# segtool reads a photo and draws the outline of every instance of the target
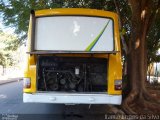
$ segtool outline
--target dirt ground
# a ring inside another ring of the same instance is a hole
[[[156,83],[157,84],[151,84],[147,83],[146,86],[149,93],[155,98],[156,98],[157,101],[159,101],[159,106],[160,104],[160,84]],[[144,108],[140,107],[142,106],[133,105],[134,111],[135,111],[140,114],[146,114],[144,115],[148,114],[146,115],[151,114],[153,114],[158,115],[156,114],[160,115],[160,111],[155,110],[154,112],[151,110]]]
[[[148,92],[149,91],[151,95],[159,100],[160,100],[160,84],[156,83],[158,84],[151,84],[147,83],[146,85],[147,87]]]
[[[137,103],[139,104],[138,106],[136,101],[134,104],[133,102],[130,106],[134,112],[135,111],[137,114],[138,115],[145,115],[143,116],[148,115],[158,115],[159,119],[160,117],[160,111],[156,110],[158,109],[150,110],[150,109],[145,107],[140,104],[142,103]],[[159,102],[158,105],[160,105],[160,84],[158,83],[151,84],[147,82],[146,85],[147,90],[152,97],[153,95],[153,99],[154,98]],[[153,103],[152,101],[153,105],[155,102]],[[156,104],[157,106],[157,103]]]

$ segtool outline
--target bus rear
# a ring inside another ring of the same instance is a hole
[[[24,102],[47,103],[77,104],[121,104],[122,94],[122,77],[121,54],[120,42],[118,24],[118,16],[114,13],[105,11],[89,9],[77,9],[70,8],[66,9],[54,9],[35,11],[31,11],[29,28],[28,37],[28,59],[27,66],[25,71],[23,100]]]

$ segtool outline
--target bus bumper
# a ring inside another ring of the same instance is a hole
[[[68,104],[109,104],[120,105],[122,100],[122,95],[109,95],[105,93],[101,94],[100,93],[98,94],[83,94],[77,93],[79,94],[75,93],[32,93],[34,94],[28,93],[23,93],[23,102],[26,103],[30,102],[31,103],[51,103]]]

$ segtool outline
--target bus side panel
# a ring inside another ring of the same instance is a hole
[[[30,89],[28,88],[24,88],[24,90],[23,91],[27,93],[35,93],[36,91],[36,71],[35,56],[33,55],[30,56],[29,54],[28,60],[28,64],[27,62],[28,66],[28,67],[25,72],[24,77],[32,79],[31,80],[31,88]]]
[[[109,56],[109,64],[108,73],[109,71],[108,76],[108,94],[114,94],[118,95],[122,94],[122,91],[120,90],[115,90],[114,85],[115,85],[114,81],[115,83],[115,80],[122,80],[122,67],[121,63],[120,54],[113,55],[113,54]]]

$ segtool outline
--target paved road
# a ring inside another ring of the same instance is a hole
[[[23,85],[22,81],[18,82],[14,82],[1,85],[0,86],[0,120],[6,120],[7,118],[11,118],[14,120],[27,120],[33,118],[31,119],[38,120],[43,120],[47,119],[54,120],[90,120],[88,119],[95,120],[104,120],[105,118],[105,114],[107,111],[105,106],[103,105],[92,105],[89,109],[89,105],[72,105],[68,106],[60,104],[53,104],[27,103],[23,103],[22,99],[23,95],[22,90]]]

